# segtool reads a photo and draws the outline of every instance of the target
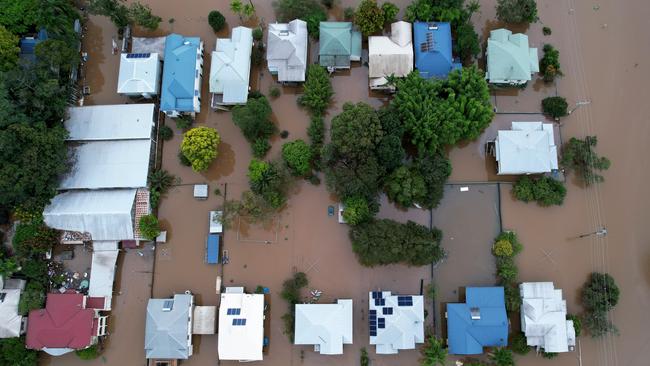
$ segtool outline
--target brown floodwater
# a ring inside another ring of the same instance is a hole
[[[603,184],[585,189],[569,176],[567,197],[562,207],[543,208],[513,200],[507,182],[500,185],[502,227],[517,231],[525,247],[518,260],[521,281],[551,281],[564,290],[570,312],[579,313],[579,289],[590,271],[610,271],[619,283],[623,297],[611,317],[622,333],[596,341],[584,335],[580,340],[580,352],[562,355],[552,362],[531,354],[518,360],[518,365],[576,365],[580,354],[584,365],[647,365],[650,321],[642,312],[650,303],[650,230],[645,212],[650,200],[645,188],[650,170],[647,163],[650,109],[645,101],[650,77],[650,50],[641,40],[650,14],[650,3],[640,0],[603,1],[569,0],[538,0],[540,22],[513,31],[527,31],[532,46],[541,49],[544,43],[552,43],[560,52],[564,76],[551,85],[535,80],[524,90],[501,90],[490,93],[498,112],[519,113],[539,121],[540,100],[549,95],[563,95],[571,105],[584,99],[593,101],[563,120],[562,138],[598,134],[598,151],[613,161]],[[378,288],[406,293],[419,293],[421,283],[431,281],[431,267],[412,268],[398,265],[369,269],[359,265],[351,250],[346,227],[327,215],[327,206],[337,204],[325,188],[298,181],[287,206],[270,229],[254,225],[235,226],[224,233],[224,247],[230,258],[229,265],[207,265],[203,261],[209,211],[221,206],[224,196],[237,199],[247,187],[246,170],[252,155],[249,146],[227,112],[213,112],[205,102],[195,124],[217,128],[222,138],[219,155],[208,171],[200,175],[179,164],[177,154],[182,136],[170,120],[164,121],[175,130],[174,138],[163,146],[163,167],[183,180],[162,200],[159,215],[169,233],[168,241],[156,250],[152,290],[148,288],[151,277],[139,256],[126,256],[120,270],[118,290],[110,323],[111,336],[103,357],[85,365],[144,365],[144,325],[146,301],[150,293],[159,298],[188,290],[196,294],[198,305],[218,305],[215,289],[216,276],[223,275],[223,286],[240,285],[251,291],[259,284],[271,288],[270,351],[262,363],[269,365],[357,365],[361,346],[368,348],[373,365],[417,365],[418,351],[403,351],[397,356],[377,356],[369,345],[365,319],[367,291]],[[454,289],[465,284],[488,284],[493,277],[489,250],[497,216],[494,206],[495,184],[488,185],[482,193],[470,189],[475,198],[450,192],[433,216],[434,224],[444,228],[449,258],[435,270],[442,301],[454,301]],[[344,356],[317,356],[311,347],[291,346],[283,332],[282,316],[287,307],[279,295],[283,281],[295,271],[306,271],[310,280],[309,288],[323,290],[322,303],[345,297],[354,299],[354,345],[346,345]],[[229,26],[217,35],[225,38],[240,21],[228,9],[228,0],[179,2],[164,0],[147,0],[153,11],[164,19],[159,30],[150,34],[136,29],[136,35],[161,35],[173,32],[202,37],[206,47],[202,100],[209,101],[208,84],[210,57],[216,37],[207,23],[207,13],[217,8],[226,16]],[[119,57],[111,54],[111,38],[118,34],[106,18],[92,16],[83,48],[89,53],[85,83],[92,89],[86,104],[123,103],[126,99],[115,94]],[[481,146],[500,125],[509,123],[514,116],[500,113],[483,137],[450,150],[453,182],[508,181],[494,175],[494,159],[486,158]],[[351,70],[333,75],[335,101],[326,117],[326,125],[345,102],[367,102],[377,108],[387,102],[386,96],[370,94],[367,88],[367,67],[357,63]],[[283,87],[281,96],[271,100],[278,129],[289,131],[289,140],[306,137],[309,116],[295,104],[301,88]],[[195,354],[184,365],[212,365],[217,363],[216,336],[194,336]],[[495,19],[494,0],[481,0],[482,10],[472,18],[483,43],[490,30],[501,26]],[[380,216],[429,224],[429,211],[397,209],[383,200]],[[275,82],[264,68],[254,68],[250,83],[265,94]],[[275,21],[270,1],[254,0],[259,20],[267,23]],[[210,183],[210,199],[200,202],[191,197],[194,183]],[[47,365],[81,365],[74,355],[45,359]],[[603,224],[609,231],[608,237],[576,239],[578,235],[593,231]],[[357,0],[342,0],[330,13],[330,19],[341,15],[344,7],[356,4]],[[458,246],[484,255],[469,263]],[[283,140],[275,136],[269,157],[277,157]],[[551,26],[553,35],[543,36],[541,26]],[[395,1],[403,9],[408,0]],[[212,193],[218,187],[222,196]]]

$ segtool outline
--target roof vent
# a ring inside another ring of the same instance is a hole
[[[289,31],[287,30],[280,30],[279,33],[280,36],[287,36],[289,35]]]
[[[438,26],[437,23],[428,23],[428,29],[431,30],[438,30]]]
[[[165,300],[163,304],[162,311],[164,312],[168,312],[172,311],[173,307],[174,300]]]
[[[480,310],[478,307],[472,307],[471,309],[470,307],[471,319],[474,320],[479,320],[481,319]]]

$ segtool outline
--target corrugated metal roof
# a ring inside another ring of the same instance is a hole
[[[194,112],[195,110],[193,103],[195,96],[195,87],[197,76],[197,72],[200,73],[198,65],[199,51],[201,48],[201,41],[199,37],[185,37],[178,34],[171,34],[166,38],[165,49],[163,79],[162,83],[160,109],[166,112],[176,111],[183,112]],[[200,95],[200,88],[197,93]]]
[[[446,78],[450,71],[461,68],[461,65],[453,60],[452,51],[452,44],[450,24],[447,22],[414,22],[414,31],[415,65],[422,77],[427,78],[433,77],[440,78]]]
[[[308,36],[306,22],[297,19],[287,23],[281,23],[269,24],[268,35],[267,59],[269,70],[277,74],[279,82],[301,82],[305,81],[305,76],[307,60]]]
[[[122,54],[120,60],[120,65],[118,79],[117,93],[122,94],[140,94],[145,93],[153,95],[158,94],[162,67],[157,53],[150,53],[148,54],[134,54],[137,55],[149,55],[146,57],[129,57],[129,54]]]
[[[410,23],[400,21],[392,24],[392,33],[390,37],[384,36],[374,36],[368,37],[369,61],[369,78],[377,78],[393,75],[397,77],[404,77],[413,70],[413,49],[411,39],[411,27]]]
[[[495,143],[498,166],[498,174],[529,174],[550,172],[554,169],[558,168],[557,148],[554,143],[553,130],[553,124],[543,124],[540,122],[512,122],[512,130],[503,130],[499,131]]]
[[[318,345],[320,354],[343,354],[343,344],[352,344],[353,336],[353,303],[351,299],[339,299],[337,303],[329,304],[297,304],[295,310],[295,331],[294,344],[299,345]]]
[[[253,42],[251,29],[244,27],[235,27],[232,32],[232,37],[229,39],[217,39],[215,49],[212,53],[210,76],[210,93],[223,94],[223,104],[245,104],[247,100],[249,84],[252,46]]]
[[[149,299],[147,310],[145,332],[145,345],[144,347],[147,359],[188,359],[193,352],[191,338],[191,322],[193,314],[193,295],[189,294],[175,294],[173,299]],[[171,305],[171,310],[164,310],[165,305]]]
[[[262,360],[263,356],[262,352],[264,332],[263,326],[264,318],[264,295],[260,294],[230,293],[227,288],[226,294],[222,292],[219,312],[218,333],[218,354],[220,360],[230,360],[249,361]],[[241,309],[236,315],[228,313],[228,309],[234,308]],[[244,323],[235,321],[240,319],[245,319]]]
[[[77,141],[137,139],[150,139],[152,134],[152,129],[154,125],[154,104],[123,104],[121,105],[100,105],[94,106],[72,107],[68,109],[69,117],[64,123],[65,127],[69,133],[68,140]]]
[[[492,83],[523,83],[531,80],[532,74],[539,71],[539,65],[537,52],[537,48],[529,48],[528,36],[521,34],[514,34],[510,31],[506,29],[497,29],[490,32],[490,36],[487,47],[487,67],[486,78]]]

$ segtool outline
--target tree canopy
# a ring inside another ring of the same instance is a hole
[[[319,22],[327,20],[327,15],[324,8],[318,0],[278,0],[273,2],[273,6],[275,10],[276,16],[280,22],[288,22],[296,19],[300,19],[307,22],[308,32],[313,38],[318,38],[319,34]]]
[[[251,94],[246,104],[235,106],[232,111],[233,122],[240,128],[244,136],[250,143],[256,157],[260,158],[264,156],[270,147],[268,140],[278,129],[271,120],[272,110],[271,106],[267,98],[260,94]]]
[[[127,5],[125,0],[90,0],[88,5],[90,13],[108,17],[118,28],[122,28],[128,25],[138,25],[150,30],[157,30],[159,23],[163,20],[158,16],[152,14],[150,7],[137,1],[131,3]]]
[[[11,69],[15,67],[18,61],[18,57],[20,50],[18,46],[19,38],[15,35],[6,29],[4,26],[0,25],[0,70],[5,71]]]
[[[536,0],[497,0],[496,13],[497,11],[497,18],[502,21],[508,23],[532,23],[538,21],[537,10],[537,5]]]
[[[568,169],[575,170],[583,181],[588,185],[605,181],[604,177],[596,172],[606,170],[610,167],[611,163],[607,158],[598,156],[593,150],[597,143],[597,136],[588,136],[583,139],[572,137],[564,146],[561,160],[561,164]]]
[[[379,7],[376,0],[362,0],[358,6],[354,16],[354,23],[357,25],[364,36],[371,35],[381,30],[385,23],[385,18],[383,9]]]
[[[198,127],[190,130],[185,133],[181,145],[181,150],[183,154],[190,162],[193,170],[198,172],[207,170],[212,161],[217,157],[217,148],[220,142],[220,136],[215,129],[206,127]]]
[[[304,94],[298,98],[298,103],[306,108],[315,116],[320,116],[326,111],[331,101],[331,99],[334,93],[329,76],[324,67],[314,64],[308,66],[307,70],[306,81],[304,85]]]
[[[302,140],[296,140],[291,142],[285,143],[282,147],[282,155],[284,160],[295,175],[302,176],[308,175],[311,171],[311,163],[312,155],[309,145]]]

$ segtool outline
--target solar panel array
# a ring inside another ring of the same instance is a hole
[[[150,57],[150,53],[129,53],[131,54],[127,54],[126,58],[129,59],[141,59],[148,58]]]
[[[369,313],[369,328],[370,336],[376,336],[377,334],[377,319],[376,310],[370,310]]]
[[[375,299],[375,306],[385,306],[385,299]]]
[[[382,309],[382,313],[385,315],[392,315],[393,313],[393,308],[391,307],[385,307]]]
[[[398,296],[398,306],[413,306],[413,300],[411,296]]]
[[[227,315],[240,315],[241,313],[241,309],[239,308],[228,308],[227,311]]]
[[[233,318],[232,325],[235,326],[245,326],[246,324],[246,319],[239,318],[235,318],[234,320]]]

